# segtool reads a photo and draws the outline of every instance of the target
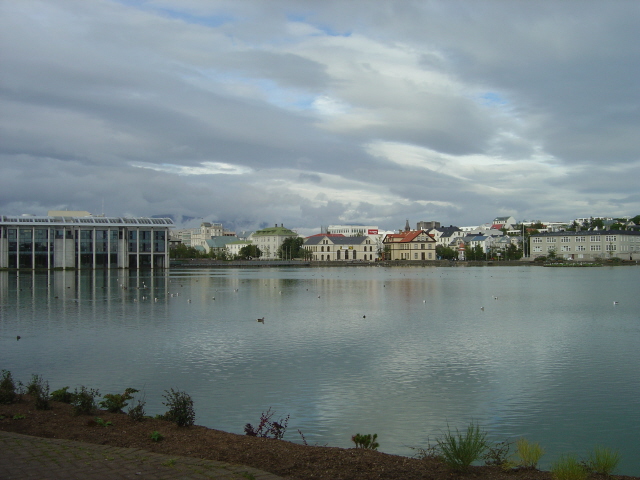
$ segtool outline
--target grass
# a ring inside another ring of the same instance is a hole
[[[531,442],[524,438],[521,438],[516,441],[516,465],[526,468],[535,469],[540,459],[545,453],[544,449],[536,442]]]
[[[581,463],[575,455],[571,454],[563,455],[556,461],[552,464],[551,473],[554,480],[586,480],[589,475],[587,468]]]
[[[587,461],[587,465],[589,469],[596,473],[608,476],[614,472],[618,465],[621,459],[621,455],[618,451],[603,447],[597,446],[591,452]]]
[[[443,460],[450,468],[460,471],[466,471],[472,463],[480,458],[488,447],[486,439],[486,432],[481,431],[477,424],[471,423],[467,428],[466,433],[461,433],[456,429],[455,435],[450,429],[437,441],[438,447]]]

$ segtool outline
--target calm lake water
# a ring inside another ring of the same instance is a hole
[[[566,268],[516,267],[434,268],[343,267],[339,268],[176,269],[158,274],[119,271],[28,273],[0,272],[0,367],[11,371],[15,378],[27,384],[32,373],[42,374],[53,390],[65,386],[98,388],[102,394],[118,393],[131,386],[145,392],[147,414],[164,413],[162,393],[169,388],[184,390],[194,398],[197,424],[242,434],[245,423],[257,423],[261,413],[271,407],[280,416],[291,415],[285,440],[301,443],[300,430],[310,444],[349,447],[354,433],[378,433],[381,451],[411,456],[409,446],[424,447],[448,427],[463,429],[474,420],[496,441],[524,436],[540,443],[547,451],[540,466],[546,469],[560,453],[586,454],[595,444],[619,449],[624,457],[619,472],[640,476],[640,267]]]

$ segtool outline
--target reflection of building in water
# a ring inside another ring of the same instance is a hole
[[[46,269],[57,268],[131,268],[169,268],[169,231],[173,226],[173,221],[168,218],[134,218],[91,216],[85,212],[86,216],[81,216],[82,212],[49,212],[56,214],[48,216],[0,216],[0,268]]]

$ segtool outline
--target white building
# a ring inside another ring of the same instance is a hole
[[[627,230],[595,230],[591,231],[568,231],[536,234],[530,237],[530,257],[548,256],[553,251],[558,258],[570,260],[582,260],[586,261],[616,257],[626,260],[640,260],[640,232]]]
[[[258,247],[261,252],[260,260],[271,260],[279,258],[278,253],[285,239],[293,237],[294,238],[300,237],[297,233],[280,225],[275,224],[275,226],[259,230],[251,234],[249,240]]]

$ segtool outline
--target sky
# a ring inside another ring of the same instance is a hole
[[[640,2],[629,0],[593,1],[443,0],[437,1],[311,0],[0,0],[0,215],[45,214],[50,210],[82,210],[109,216],[170,215],[192,227],[203,221],[220,222],[228,229],[249,230],[280,224],[309,235],[330,224],[373,224],[384,230],[404,229],[405,222],[432,221],[461,226],[491,222],[496,216],[513,216],[518,220],[568,221],[589,216],[634,216],[640,213]]]

